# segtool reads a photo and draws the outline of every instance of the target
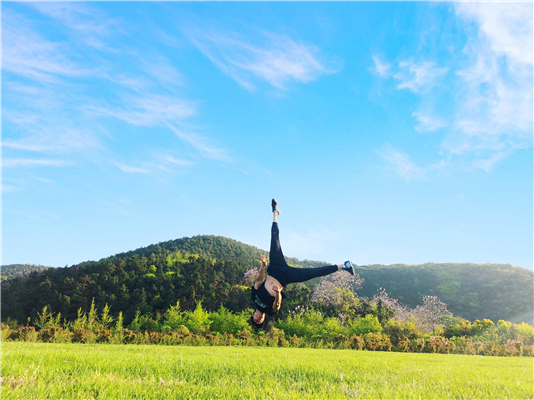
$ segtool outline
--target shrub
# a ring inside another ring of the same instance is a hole
[[[10,339],[15,340],[31,342],[34,342],[38,340],[38,334],[35,330],[35,327],[31,326],[24,326],[26,327],[21,327],[11,332]]]
[[[369,314],[363,318],[357,318],[350,322],[350,332],[357,335],[364,335],[368,333],[382,333],[383,329],[379,322],[377,317],[373,315]]]
[[[184,335],[182,336],[190,335],[190,331],[189,330],[186,326],[182,325],[181,325],[174,331],[179,335]]]
[[[205,334],[209,332],[211,322],[209,313],[202,308],[202,302],[198,301],[195,310],[192,312],[185,312],[185,320],[183,324],[192,332],[196,334]]]
[[[365,345],[365,343],[363,337],[354,334],[349,338],[350,348],[358,350],[362,350]]]
[[[403,341],[408,342],[421,336],[420,332],[416,329],[415,324],[409,321],[399,321],[389,320],[384,327],[384,333],[389,337],[391,342],[393,346],[398,347],[400,342]]]
[[[10,338],[12,331],[10,328],[10,326],[2,323],[1,326],[1,339],[0,339],[2,342],[6,341]]]
[[[159,344],[170,345],[178,345],[182,343],[183,335],[179,335],[178,333],[174,332],[171,332],[161,335]]]
[[[53,343],[68,343],[72,341],[73,333],[67,330],[61,330],[56,332],[53,339]]]
[[[137,334],[131,330],[126,330],[128,329],[122,331],[122,339],[123,343],[127,344],[132,343],[135,341]]]
[[[78,343],[95,343],[97,338],[97,336],[94,332],[81,328],[77,328],[79,329],[74,329],[72,337],[72,341]]]
[[[371,332],[364,335],[363,334],[363,338],[365,343],[365,348],[373,351],[377,350],[386,351],[390,351],[392,346],[391,342],[387,336],[377,332]]]
[[[244,329],[249,328],[248,319],[253,310],[250,310],[250,313],[243,312],[238,314],[234,314],[227,309],[221,306],[218,311],[210,313],[208,318],[210,323],[209,328],[211,332],[217,332],[221,334],[230,333],[237,335]]]
[[[104,330],[99,330],[95,331],[97,344],[98,343],[108,343],[111,341],[112,337],[112,335],[111,330],[107,329],[102,329]]]
[[[58,332],[64,331],[63,330],[63,328],[56,326],[54,327],[53,327],[42,329],[38,332],[38,340],[39,340],[46,343],[47,342],[53,342]]]

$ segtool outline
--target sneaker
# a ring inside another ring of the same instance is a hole
[[[273,198],[271,203],[272,207],[272,212],[275,213],[273,212],[278,212],[279,215],[280,213],[280,212],[277,207],[278,205],[277,201],[274,199]]]
[[[345,270],[349,272],[350,274],[355,275],[354,267],[350,260],[348,260],[344,262],[343,266],[343,270]]]

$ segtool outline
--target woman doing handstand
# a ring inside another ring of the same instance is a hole
[[[283,288],[290,283],[301,282],[315,278],[331,274],[341,269],[345,270],[354,275],[354,267],[350,261],[346,261],[342,264],[336,265],[332,265],[316,268],[298,268],[290,267],[285,260],[280,244],[278,223],[277,218],[280,213],[277,207],[277,203],[275,199],[272,200],[273,221],[271,232],[270,261],[268,268],[268,274],[265,279],[265,268],[267,264],[265,256],[261,255],[262,264],[257,279],[252,287],[251,296],[252,301],[256,309],[252,315],[250,321],[252,326],[257,329],[262,327],[265,321],[265,315],[273,316],[279,311],[284,294],[282,292]]]

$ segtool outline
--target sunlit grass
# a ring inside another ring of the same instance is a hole
[[[268,399],[325,398],[379,398],[388,399],[411,398],[504,399],[533,399],[533,360],[529,358],[506,358],[453,355],[376,352],[342,350],[244,347],[212,347],[57,344],[2,342],[2,399],[50,398],[55,399],[142,399],[263,398]]]

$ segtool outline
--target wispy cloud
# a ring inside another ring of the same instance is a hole
[[[182,129],[172,125],[173,124],[166,123],[166,126],[173,131],[176,135],[178,137],[186,142],[196,149],[203,157],[220,161],[225,162],[230,162],[231,158],[224,149],[216,147],[210,144],[208,144],[208,140],[206,138],[195,133],[189,133]]]
[[[4,193],[17,192],[22,190],[22,188],[20,187],[15,186],[2,183],[1,187],[2,193]]]
[[[532,147],[533,119],[533,34],[532,3],[455,3],[455,9],[458,16],[468,22],[474,22],[479,29],[477,34],[469,37],[465,52],[470,62],[468,66],[458,71],[462,88],[454,125],[454,130],[443,144],[443,150],[456,154],[476,153],[477,157],[472,163],[473,167],[490,171],[494,164],[512,154],[516,149]]]
[[[437,80],[448,72],[449,68],[447,67],[438,67],[434,62],[428,61],[417,63],[412,60],[407,60],[398,63],[399,71],[394,74],[394,78],[400,82],[397,87],[399,89],[406,89],[416,93],[430,89],[435,86]]]
[[[195,163],[191,161],[182,159],[179,159],[171,155],[163,155],[159,157],[161,158],[160,159],[163,164],[176,166],[183,167],[187,167],[195,165]]]
[[[35,80],[41,83],[52,83],[58,81],[58,76],[77,77],[89,74],[90,71],[66,56],[68,47],[64,44],[47,40],[30,28],[31,23],[23,17],[9,10],[4,10],[2,18],[2,33],[3,71],[9,72]]]
[[[9,73],[4,76],[4,129],[3,148],[15,155],[25,152],[52,154],[83,153],[86,159],[92,159],[100,153],[110,153],[107,144],[110,139],[115,141],[120,134],[120,129],[113,132],[101,127],[109,126],[109,116],[134,127],[159,126],[170,123],[176,128],[197,114],[197,103],[180,94],[180,89],[184,84],[184,78],[170,60],[153,49],[130,48],[123,39],[124,27],[119,20],[108,18],[105,12],[84,3],[38,3],[29,5],[53,20],[29,19],[15,12],[16,7],[5,8],[3,16],[3,69]],[[189,143],[205,157],[227,161],[229,157],[198,134],[185,134],[182,130],[176,137]],[[15,158],[7,162],[7,166],[52,165],[45,162],[28,161],[35,158]],[[127,173],[149,173],[152,166],[135,167],[121,164],[118,168]],[[43,25],[52,25],[61,35],[48,36],[50,29],[43,29]],[[173,160],[158,161],[160,165],[171,165]],[[185,160],[173,159],[175,168],[180,162],[185,166]],[[119,45],[119,50],[109,47],[106,43]],[[129,68],[124,68],[124,63],[130,63]]]
[[[383,61],[382,60],[379,56],[373,54],[372,58],[374,62],[374,67],[373,71],[383,78],[390,76],[391,72],[391,64],[388,63]]]
[[[99,50],[107,50],[116,51],[105,43],[103,39],[111,35],[113,31],[120,29],[120,21],[107,18],[105,14],[96,8],[84,3],[74,2],[35,2],[31,4],[42,14],[57,21],[81,37],[84,44]]]
[[[389,143],[384,146],[385,147],[377,152],[379,156],[388,163],[388,169],[408,182],[416,180],[426,179],[427,175],[424,169],[420,168],[416,164],[412,162],[409,156],[399,150],[396,149]]]
[[[94,115],[105,115],[115,117],[129,124],[139,126],[153,126],[162,123],[166,123],[171,121],[184,120],[196,114],[196,103],[171,96],[159,94],[147,94],[145,95],[125,95],[119,105],[114,105],[108,104],[104,106],[92,105],[86,107],[86,111]]]
[[[447,123],[443,119],[435,117],[426,112],[420,111],[416,111],[411,115],[417,119],[418,125],[415,126],[415,130],[421,132],[434,132],[438,130],[447,126]]]
[[[335,73],[340,69],[328,67],[326,62],[321,60],[319,50],[316,46],[299,43],[286,36],[263,32],[254,31],[246,38],[234,32],[219,30],[188,29],[186,33],[191,42],[222,71],[234,79],[242,86],[250,90],[255,88],[257,82],[263,81],[279,89],[286,89],[288,84],[292,82],[306,83],[318,79],[321,75]]]
[[[149,174],[151,171],[145,168],[131,166],[124,164],[119,163],[115,163],[116,166],[122,171],[129,174]]]
[[[446,67],[441,67],[432,61],[405,60],[390,68],[388,63],[374,56],[375,71],[381,78],[398,80],[397,89],[410,91],[420,95],[421,105],[412,114],[416,121],[415,130],[421,132],[443,132],[444,136],[439,153],[448,158],[453,157],[457,160],[467,161],[474,168],[490,172],[497,163],[513,154],[517,150],[531,147],[533,132],[533,34],[532,3],[504,2],[455,2],[453,8],[460,21],[465,24],[466,44],[460,56],[451,59]],[[449,102],[452,97],[453,104],[445,111],[440,111],[435,108],[440,99]]]
[[[49,184],[55,184],[55,182],[51,180],[44,178],[40,177],[36,177],[34,178],[42,182]]]
[[[44,166],[63,167],[72,164],[63,160],[41,159],[17,158],[3,158],[2,163],[2,167],[6,168],[29,167]]]

